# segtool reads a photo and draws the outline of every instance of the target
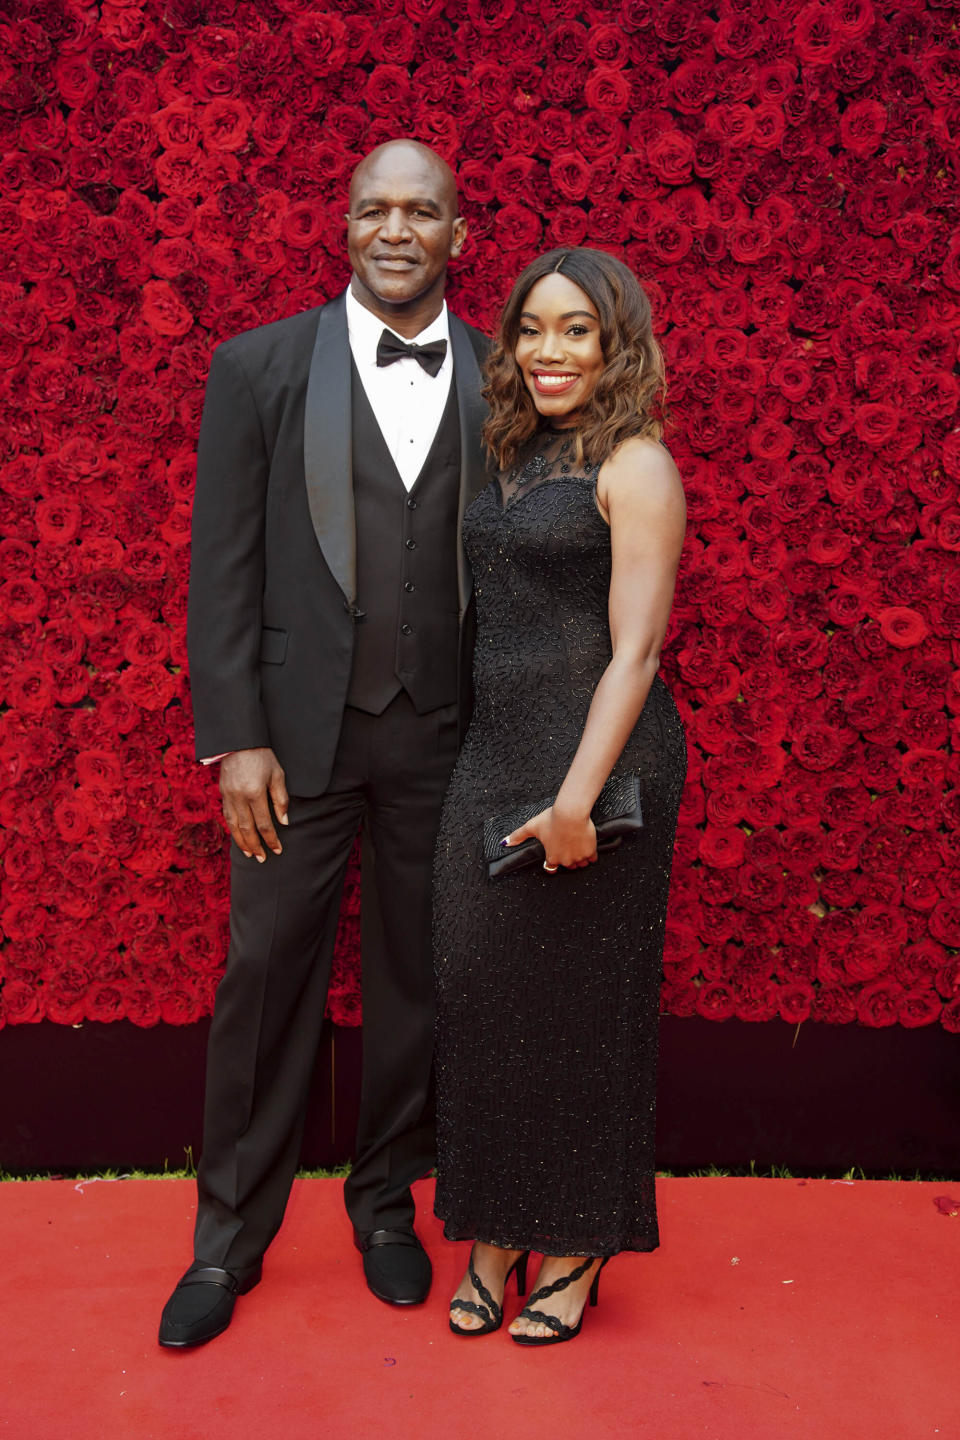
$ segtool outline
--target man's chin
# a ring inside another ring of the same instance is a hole
[[[409,305],[420,299],[431,286],[429,281],[418,270],[394,271],[378,268],[373,274],[367,273],[359,277],[363,286],[369,293],[371,297],[386,305],[397,306]]]

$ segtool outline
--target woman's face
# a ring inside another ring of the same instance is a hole
[[[600,320],[596,307],[581,288],[561,273],[555,272],[542,278],[532,286],[524,301],[514,356],[537,410],[541,415],[572,426],[590,397],[605,366],[600,337]]]

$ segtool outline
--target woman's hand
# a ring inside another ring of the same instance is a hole
[[[582,868],[597,861],[597,843],[595,826],[588,815],[566,813],[556,803],[507,836],[505,843],[511,847],[531,838],[537,838],[543,846],[545,853],[544,868],[552,872],[560,866],[571,869]]]

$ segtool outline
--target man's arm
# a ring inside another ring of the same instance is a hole
[[[281,823],[286,823],[287,796],[282,769],[272,749],[260,689],[259,656],[261,643],[265,513],[269,463],[257,406],[243,367],[227,346],[214,352],[207,388],[198,448],[197,482],[193,513],[188,629],[188,649],[198,758],[223,755],[220,778],[224,815],[234,839],[246,855],[264,860],[264,842],[278,854],[281,848],[270,815],[268,792]]]
[[[198,758],[270,743],[260,692],[259,659],[264,563],[264,538],[268,461],[258,411],[244,372],[225,346],[213,353],[198,443],[197,482],[193,511],[188,628],[188,649]]]

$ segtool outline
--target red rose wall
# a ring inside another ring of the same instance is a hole
[[[489,331],[512,278],[543,247],[589,243],[622,256],[648,286],[668,361],[674,426],[667,436],[686,483],[691,524],[664,667],[688,726],[692,760],[678,840],[663,993],[671,1014],[960,1027],[960,768],[958,764],[960,569],[958,384],[960,64],[953,4],[741,0],[710,9],[691,0],[586,6],[554,0],[388,0],[323,8],[290,0],[172,0],[155,5],[37,0],[5,9],[0,32],[0,556],[0,763],[3,777],[2,1016],[7,1020],[187,1022],[209,1012],[226,942],[226,868],[215,776],[194,764],[184,626],[194,448],[211,348],[236,332],[322,302],[344,286],[344,186],[357,158],[383,139],[409,133],[436,147],[457,169],[472,239],[454,278],[453,308]],[[358,1020],[355,870],[339,942],[331,1013],[342,1023]]]

